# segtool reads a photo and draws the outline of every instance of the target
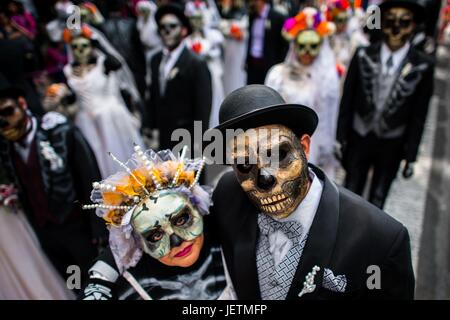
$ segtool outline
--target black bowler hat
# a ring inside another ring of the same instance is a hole
[[[179,19],[183,26],[187,28],[189,34],[193,33],[192,32],[192,28],[191,24],[189,20],[184,13],[183,7],[181,5],[173,4],[165,4],[167,5],[163,5],[158,8],[155,14],[155,20],[157,24],[157,26],[164,15],[169,14],[173,14]]]
[[[389,9],[395,7],[400,7],[409,9],[413,12],[414,16],[414,19],[416,23],[422,23],[425,18],[425,7],[423,3],[419,0],[386,0],[379,4],[379,7],[382,14]]]
[[[234,91],[227,96],[220,107],[219,116],[219,125],[215,128],[223,131],[230,129],[241,129],[245,130],[265,125],[280,124],[289,128],[299,137],[304,134],[312,135],[317,127],[318,121],[318,117],[315,111],[310,108],[303,105],[286,103],[279,93],[270,87],[263,85],[248,85]]]

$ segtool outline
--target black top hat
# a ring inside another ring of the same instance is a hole
[[[312,135],[317,127],[318,121],[318,117],[314,110],[303,105],[286,103],[278,92],[268,86],[262,85],[249,85],[238,89],[229,94],[223,102],[220,108],[219,115],[219,125],[215,128],[222,131],[229,129],[241,129],[245,130],[265,125],[280,124],[289,128],[298,136],[305,134]]]
[[[182,25],[188,29],[188,34],[192,34],[192,27],[189,20],[184,13],[183,7],[179,5],[175,4],[165,4],[167,5],[163,5],[158,8],[155,14],[155,20],[158,25],[160,21],[163,16],[167,14],[172,14],[178,17],[178,18],[182,24]]]
[[[400,7],[409,9],[413,12],[416,23],[422,23],[425,18],[425,8],[423,4],[418,0],[384,0],[379,6],[380,9],[382,14],[387,10],[393,7]]]

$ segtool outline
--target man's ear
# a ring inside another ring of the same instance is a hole
[[[21,96],[17,98],[17,101],[20,108],[24,110],[27,110],[28,108],[26,100],[24,97]]]
[[[309,160],[310,150],[311,137],[309,135],[305,134],[303,134],[300,139],[300,143],[303,149],[308,160]]]

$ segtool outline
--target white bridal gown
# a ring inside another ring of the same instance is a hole
[[[143,146],[139,131],[139,121],[128,110],[121,96],[119,86],[119,82],[115,72],[111,72],[106,76],[104,72],[104,64],[105,56],[99,55],[96,65],[81,78],[73,74],[71,63],[65,66],[64,71],[70,86],[76,94],[78,104],[81,110],[76,114],[75,123],[81,131],[94,151],[103,179],[117,172],[118,167],[108,154],[109,151],[116,156],[119,160],[125,161],[134,152],[133,147],[133,143]]]
[[[241,87],[246,85],[247,79],[247,74],[245,68],[245,61],[247,52],[248,22],[248,18],[244,16],[240,19],[222,19],[220,28],[225,36],[226,37],[224,51],[224,69],[225,71],[223,80],[224,82],[224,91],[226,96],[233,91]],[[243,31],[243,39],[238,40],[230,36],[230,30],[233,23]]]
[[[20,210],[16,214],[6,207],[0,205],[0,300],[61,300],[74,299],[73,295],[66,287],[64,282],[49,261],[43,252],[34,233],[24,215]]]
[[[337,123],[339,96],[339,81],[335,65],[336,61],[327,41],[324,41],[319,55],[311,66],[303,66],[297,60],[292,47],[288,54],[285,62],[276,65],[270,69],[265,80],[265,84],[277,90],[288,103],[302,104],[311,108],[317,113],[319,120],[318,126],[311,139],[310,154],[309,162],[320,166],[327,174],[330,178],[334,178],[336,168],[338,163],[333,154]]]

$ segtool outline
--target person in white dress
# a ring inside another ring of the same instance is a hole
[[[349,0],[329,0],[327,4],[327,16],[329,20],[334,23],[336,27],[336,31],[330,38],[330,43],[337,61],[337,69],[342,82],[345,78],[346,71],[349,66],[352,57],[357,47],[368,44],[368,41],[362,30],[363,23],[365,22],[365,15],[362,8],[356,8],[352,11]]]
[[[327,38],[334,30],[334,24],[327,21],[323,13],[314,8],[306,7],[296,17],[287,20],[283,29],[284,36],[291,41],[291,47],[284,62],[276,65],[270,69],[265,80],[265,84],[278,91],[287,102],[305,105],[315,110],[319,118],[319,123],[312,140],[310,152],[310,162],[321,167],[329,176],[333,177],[338,163],[334,156],[335,136],[337,121],[339,97],[339,80],[336,68],[336,61]]]
[[[219,123],[218,119],[219,109],[221,104],[225,97],[223,83],[223,76],[224,72],[222,56],[224,38],[220,31],[208,27],[205,23],[205,12],[208,12],[205,6],[204,2],[189,2],[186,4],[185,13],[190,20],[193,31],[185,40],[186,45],[192,50],[204,57],[207,61],[212,80],[212,104],[209,124],[209,128],[215,127]]]
[[[226,71],[223,78],[225,96],[237,89],[247,84],[247,74],[245,68],[245,61],[247,53],[248,23],[248,17],[246,14],[243,3],[241,4],[239,0],[221,0],[219,4],[219,8],[221,16],[220,29],[225,37],[224,56],[224,68]]]
[[[148,0],[143,0],[138,2],[136,6],[137,18],[137,22],[136,26],[139,32],[140,40],[144,47],[146,55],[146,60],[148,64],[152,56],[162,48],[162,44],[157,30],[157,25],[155,19],[155,14],[157,9],[157,5],[153,2]]]
[[[74,299],[73,293],[68,290],[63,280],[48,260],[43,252],[35,235],[24,214],[20,209],[17,202],[17,191],[12,184],[0,184],[0,300],[65,300]],[[7,182],[2,179],[0,172],[0,183]]]
[[[102,176],[106,177],[116,170],[117,166],[108,154],[110,152],[114,154],[120,159],[125,159],[132,149],[133,143],[143,145],[141,137],[139,133],[140,123],[127,108],[121,94],[121,90],[116,72],[121,66],[120,60],[95,48],[91,40],[92,32],[88,26],[84,25],[77,35],[74,31],[66,29],[64,33],[65,42],[69,44],[74,61],[63,68],[70,87],[76,95],[79,110],[75,117],[75,123],[83,133],[94,152],[98,162]]]

